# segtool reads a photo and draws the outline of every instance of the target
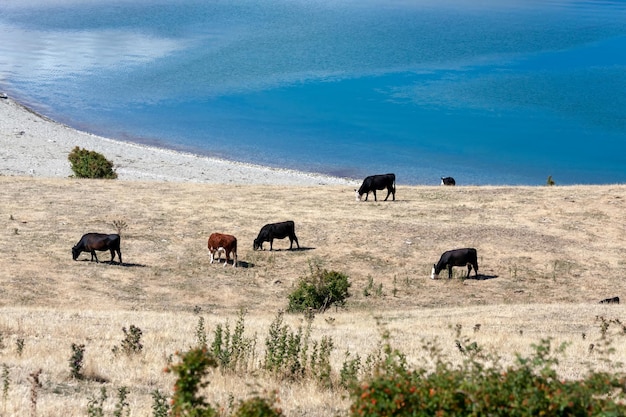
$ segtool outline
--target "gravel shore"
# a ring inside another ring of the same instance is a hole
[[[126,180],[236,184],[301,185],[354,184],[354,180],[234,162],[110,139],[79,131],[42,116],[3,94],[0,99],[0,175],[48,177],[68,177],[73,174],[67,156],[75,146],[101,153],[114,164],[114,168],[118,175],[118,180]]]

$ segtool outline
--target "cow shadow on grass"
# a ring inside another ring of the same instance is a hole
[[[484,280],[488,280],[498,278],[498,275],[494,275],[478,274],[477,276],[473,275],[469,277],[464,277],[464,280],[469,280],[467,279],[480,281]]]
[[[237,267],[246,268],[252,268],[256,266],[254,263],[245,261],[239,261],[241,260],[237,261]],[[232,266],[233,265],[229,264],[230,265]]]
[[[317,248],[311,247],[306,247],[302,246],[299,248],[293,248],[291,249],[287,248],[283,249],[279,249],[265,250],[266,249],[262,250],[269,253],[274,252],[292,252],[307,251],[314,250]]]
[[[143,268],[148,266],[144,264],[132,263],[128,263],[124,262],[126,263],[115,263],[116,265],[124,267],[133,268]]]
[[[81,259],[83,260],[78,260],[76,261],[81,262],[92,263],[97,265],[101,264],[112,265],[130,268],[138,268],[136,267],[142,268],[148,266],[144,264],[133,263],[129,263],[125,262],[121,263],[116,261],[103,261],[95,262],[88,259]]]

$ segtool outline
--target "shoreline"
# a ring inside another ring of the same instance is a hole
[[[0,175],[57,178],[67,178],[73,175],[67,156],[75,146],[101,153],[114,164],[114,168],[118,175],[118,180],[138,181],[189,182],[219,184],[295,185],[300,186],[331,185],[356,185],[358,180],[231,161],[107,138],[80,131],[57,122],[33,110],[10,97],[3,94],[0,98]]]

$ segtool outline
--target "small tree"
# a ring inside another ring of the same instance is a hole
[[[113,164],[109,161],[100,153],[80,148],[77,146],[68,154],[68,159],[71,164],[71,168],[77,178],[83,178],[113,179],[117,178],[117,174],[113,169]]]
[[[308,277],[304,277],[300,279],[298,286],[289,296],[289,301],[288,312],[300,312],[312,309],[322,313],[332,305],[344,306],[346,300],[350,295],[348,290],[351,285],[346,275],[336,271],[323,270],[317,265],[311,268],[311,273]]]

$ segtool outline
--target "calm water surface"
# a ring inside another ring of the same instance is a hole
[[[242,161],[357,178],[374,173],[395,172],[400,184],[437,184],[441,175],[455,176],[458,184],[544,184],[550,174],[558,184],[626,182],[626,3],[615,1],[522,1],[486,0],[477,5],[470,1],[370,0],[273,0],[213,1],[97,0],[3,0],[0,4],[0,88],[62,123],[101,135]]]

